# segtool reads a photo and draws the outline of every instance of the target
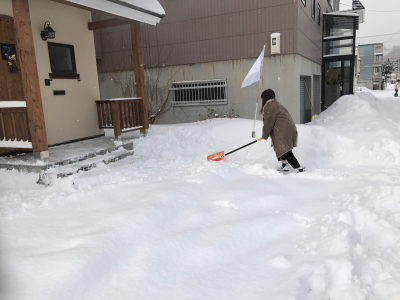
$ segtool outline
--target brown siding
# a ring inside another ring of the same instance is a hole
[[[322,29],[317,27],[316,20],[311,20],[311,2],[308,0],[306,9],[299,0],[159,0],[165,11],[167,16],[156,26],[142,24],[143,53],[146,67],[153,67],[163,65],[176,65],[257,57],[265,43],[267,44],[266,56],[270,55],[270,33],[281,32],[281,45],[282,54],[288,54],[299,53],[312,60],[321,63],[321,42]],[[128,26],[122,26],[100,30],[101,59],[98,60],[98,69],[100,73],[111,71],[120,71],[132,68],[132,58],[129,50],[131,46]],[[321,8],[324,13],[327,6],[327,0],[321,0]],[[102,15],[93,18],[101,19]],[[297,36],[302,41],[297,42]]]

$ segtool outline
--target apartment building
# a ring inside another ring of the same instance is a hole
[[[141,28],[146,75],[149,113],[156,113],[159,106],[152,107],[151,101],[168,96],[170,101],[164,106],[165,113],[157,118],[156,123],[182,123],[196,121],[205,117],[211,112],[220,116],[227,114],[252,119],[254,115],[258,92],[258,84],[241,89],[241,83],[266,44],[265,55],[261,83],[261,90],[271,88],[276,92],[277,98],[290,112],[296,123],[304,123],[311,120],[312,115],[321,112],[321,68],[323,56],[323,14],[339,10],[339,0],[159,0],[167,15],[155,28],[143,24]],[[102,99],[130,96],[134,89],[131,85],[133,68],[131,55],[129,25],[99,30],[95,33],[97,63],[99,75],[100,93]],[[93,19],[101,20],[102,16],[94,14]]]
[[[382,74],[383,52],[383,43],[376,43],[374,44],[370,44],[358,45],[359,56],[361,60],[360,70],[360,74],[358,82],[358,87],[366,87],[370,89],[377,90],[382,90]]]

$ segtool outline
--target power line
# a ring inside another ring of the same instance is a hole
[[[396,33],[396,34],[394,34],[387,42],[383,43],[386,44],[391,40],[393,39],[395,35],[399,33],[400,32],[400,28]]]
[[[366,11],[376,12],[385,13],[400,12],[400,10],[394,10],[386,11],[374,10],[370,10],[366,9]],[[351,7],[353,6],[347,4],[341,3],[340,4]]]
[[[361,37],[357,37],[357,39],[365,38],[376,37],[384,36],[395,35],[400,34],[400,32],[396,32],[398,33],[385,34],[379,35],[365,36]]]

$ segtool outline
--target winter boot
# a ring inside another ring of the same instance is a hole
[[[299,173],[304,172],[306,171],[306,167],[304,166],[302,167],[298,167],[300,168],[295,169],[295,173]]]
[[[289,173],[290,169],[289,171],[289,165],[287,161],[286,162],[282,162],[282,166],[279,168],[278,169],[279,172],[284,173]]]

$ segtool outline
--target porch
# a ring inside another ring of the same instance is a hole
[[[0,169],[13,170],[28,172],[38,173],[38,183],[49,184],[55,178],[60,178],[69,176],[82,171],[87,171],[101,165],[113,163],[134,154],[134,150],[133,140],[140,137],[139,131],[135,131],[120,137],[118,140],[113,137],[104,136],[70,143],[56,146],[50,146],[49,151],[50,155],[46,161],[38,161],[33,152],[25,153],[13,156],[0,157]]]

